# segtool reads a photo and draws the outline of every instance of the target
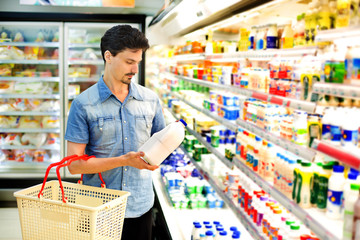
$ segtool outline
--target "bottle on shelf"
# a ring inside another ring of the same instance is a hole
[[[351,0],[337,0],[337,11],[336,24],[336,28],[348,27],[350,22],[350,12]]]
[[[330,176],[331,177],[333,166],[333,164],[329,163],[325,164],[322,164],[322,166],[319,172],[319,178],[318,183],[319,181],[318,188],[318,192],[316,198],[316,204],[318,209],[324,211],[326,210],[327,203],[328,185]]]
[[[206,39],[205,54],[210,55],[214,53],[214,45],[212,37],[213,37],[213,33],[210,29],[205,37]]]
[[[266,36],[266,49],[276,49],[278,45],[278,41],[277,26],[276,24],[269,24]]]
[[[327,0],[320,0],[320,3],[318,15],[318,29],[321,30],[327,30],[331,29],[331,21],[330,14],[329,1]]]
[[[333,172],[330,178],[329,179],[328,189],[327,208],[326,214],[329,218],[336,219],[340,219],[342,215],[342,200],[344,189],[345,180],[344,175],[344,166],[339,165],[335,165],[334,167],[333,165]]]
[[[291,25],[291,21],[287,21],[284,30],[281,37],[281,49],[293,48],[294,42],[294,35],[293,30]]]
[[[310,186],[311,180],[313,173],[312,164],[311,162],[301,161],[301,166],[299,170],[298,183],[296,194],[296,202],[300,207],[305,208],[310,208],[311,206],[310,198],[311,194],[311,190]]]
[[[350,190],[347,197],[344,202],[344,214],[343,235],[343,240],[350,240],[354,239],[353,232],[353,224],[355,203],[359,197],[359,193],[360,185],[358,184],[352,183],[350,186]]]
[[[191,236],[191,240],[200,240],[200,235],[202,232],[202,227],[200,223],[198,222],[194,222],[193,224],[193,228]]]

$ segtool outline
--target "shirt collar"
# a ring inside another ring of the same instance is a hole
[[[99,95],[100,97],[101,102],[103,102],[107,99],[113,94],[106,84],[105,83],[103,79],[103,77],[102,75],[98,82]],[[131,82],[129,86],[129,93],[127,97],[128,98],[133,98],[137,100],[143,100],[142,96],[141,96],[135,83]]]

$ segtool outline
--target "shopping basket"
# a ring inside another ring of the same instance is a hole
[[[107,189],[106,188],[100,173],[100,178],[103,183],[101,188],[83,185],[78,183],[74,183],[62,182],[60,176],[60,168],[67,166],[73,161],[80,160],[88,160],[90,157],[86,155],[80,156],[72,155],[56,163],[50,164],[46,171],[43,183],[38,185],[21,190],[13,193],[17,200],[23,240],[80,240],[93,239],[100,240],[121,239],[122,230],[126,206],[127,199],[130,194],[129,192]],[[58,179],[46,182],[50,169],[55,166]]]

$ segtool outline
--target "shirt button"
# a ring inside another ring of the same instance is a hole
[[[124,186],[126,186],[125,182],[123,185]]]
[[[125,137],[125,140],[127,140],[127,137]]]
[[[127,171],[126,167],[124,170]]]
[[[126,123],[126,121],[123,122]]]

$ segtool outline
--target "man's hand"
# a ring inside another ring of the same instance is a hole
[[[157,169],[159,166],[153,166],[145,162],[141,157],[143,157],[145,154],[142,152],[128,152],[127,154],[123,155],[126,159],[127,165],[142,170],[140,169],[144,169],[151,170],[152,171]]]

